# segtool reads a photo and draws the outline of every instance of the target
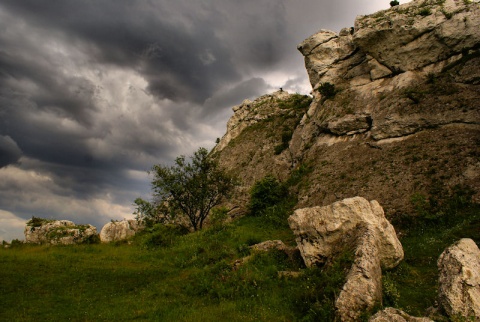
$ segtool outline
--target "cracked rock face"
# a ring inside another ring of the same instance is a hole
[[[354,43],[375,59],[382,65],[395,72],[404,72],[410,70],[415,70],[459,54],[466,48],[474,48],[480,41],[480,33],[478,29],[480,25],[480,11],[478,6],[473,4],[467,5],[464,1],[454,0],[447,0],[442,4],[434,0],[414,1],[371,15],[357,18],[355,24]]]
[[[474,124],[479,126],[478,89],[471,85],[480,84],[480,3],[456,0],[446,0],[442,3],[434,0],[416,0],[370,15],[357,17],[354,30],[344,29],[338,34],[324,29],[303,41],[298,47],[305,59],[305,64],[313,90],[314,100],[308,113],[295,133],[290,147],[299,155],[324,133],[342,136],[365,133],[367,138],[380,140],[410,135],[431,128],[452,124]],[[358,115],[370,115],[370,127],[360,124],[349,128],[349,131],[323,131],[342,119],[354,118]],[[335,97],[322,97],[320,86],[326,83],[333,84],[338,91]],[[450,99],[454,95],[464,106],[459,110]],[[435,83],[436,77],[446,84]]]
[[[100,238],[101,242],[107,243],[109,242],[125,240],[132,237],[139,231],[144,227],[135,220],[124,220],[122,221],[114,222],[110,222],[104,225],[100,233]]]
[[[386,219],[382,207],[375,201],[369,201],[360,197],[346,199],[324,207],[317,207],[298,209],[289,217],[288,222],[296,237],[297,245],[307,267],[325,264],[341,252],[348,248],[354,249],[355,260],[347,276],[347,280],[336,302],[337,314],[341,321],[356,321],[363,311],[371,308],[381,300],[381,268],[394,268],[403,259],[404,253],[393,227]]]
[[[439,303],[450,317],[462,317],[468,320],[472,318],[476,321],[480,321],[480,250],[472,239],[462,239],[446,249],[441,255],[437,263],[439,270]]]

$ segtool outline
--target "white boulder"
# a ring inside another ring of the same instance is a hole
[[[472,319],[476,321],[480,321],[480,250],[472,239],[464,238],[449,247],[441,254],[437,263],[439,270],[439,303],[450,317],[462,317],[467,319]]]
[[[381,268],[393,268],[403,259],[404,253],[393,227],[386,219],[382,208],[377,201],[369,201],[361,197],[355,197],[343,200],[324,207],[315,207],[296,210],[293,215],[288,218],[289,224],[297,237],[296,241],[301,254],[307,266],[322,265],[333,259],[336,255],[350,248],[354,250],[355,257],[353,265],[347,275],[347,279],[335,303],[338,317],[340,321],[357,321],[363,311],[373,308],[375,304],[380,302],[382,297]]]
[[[124,220],[120,221],[113,221],[108,223],[104,225],[100,233],[100,241],[104,243],[125,240],[132,237],[140,230],[144,228],[144,226],[140,224],[135,220]]]

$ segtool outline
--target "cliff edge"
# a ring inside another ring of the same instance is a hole
[[[235,111],[226,134],[215,150],[221,164],[232,172],[238,174],[244,183],[237,196],[240,208],[248,196],[248,187],[266,174],[273,174],[282,180],[300,166],[308,166],[311,170],[298,187],[299,207],[324,205],[355,195],[377,200],[383,205],[388,217],[412,212],[412,197],[420,195],[440,201],[458,191],[472,194],[474,202],[480,202],[480,3],[476,2],[449,0],[414,1],[369,15],[357,17],[354,28],[345,28],[338,33],[322,30],[306,39],[297,47],[303,56],[312,87],[312,102],[296,120],[287,124],[268,126],[273,121],[283,117],[270,110],[268,118],[261,118],[264,97],[257,101],[255,110],[249,109],[248,118],[255,121],[255,125],[238,126],[245,117],[240,115],[241,107]],[[281,151],[274,149],[289,131],[287,146]],[[289,99],[284,96],[275,98],[278,102]]]

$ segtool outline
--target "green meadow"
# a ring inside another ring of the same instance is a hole
[[[314,321],[334,321],[334,299],[339,293],[353,256],[347,252],[329,266],[305,269],[300,257],[279,251],[253,252],[248,246],[267,240],[280,239],[288,245],[295,245],[294,236],[286,225],[260,217],[247,217],[228,224],[217,224],[198,232],[186,234],[177,228],[162,226],[151,228],[127,243],[79,245],[72,246],[20,245],[0,249],[0,321]],[[469,203],[453,203],[440,215],[450,218],[446,221],[427,212],[397,222],[401,229],[401,240],[405,249],[405,259],[396,269],[384,273],[384,295],[383,306],[395,306],[417,316],[424,314],[425,310],[435,302],[437,277],[436,260],[444,248],[460,238],[471,237],[479,244],[480,220],[480,206]],[[284,271],[301,272],[296,277],[279,274]],[[236,265],[235,261],[248,256],[249,260]]]

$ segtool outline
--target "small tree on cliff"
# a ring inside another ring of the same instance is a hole
[[[168,204],[172,211],[179,211],[183,213],[187,216],[195,231],[201,229],[205,220],[213,207],[219,204],[223,198],[228,196],[236,182],[223,171],[219,167],[216,161],[208,157],[208,151],[204,148],[199,148],[190,158],[192,162],[187,162],[185,156],[177,157],[173,166],[154,165],[152,169],[153,176],[152,185],[155,195],[161,203]]]

